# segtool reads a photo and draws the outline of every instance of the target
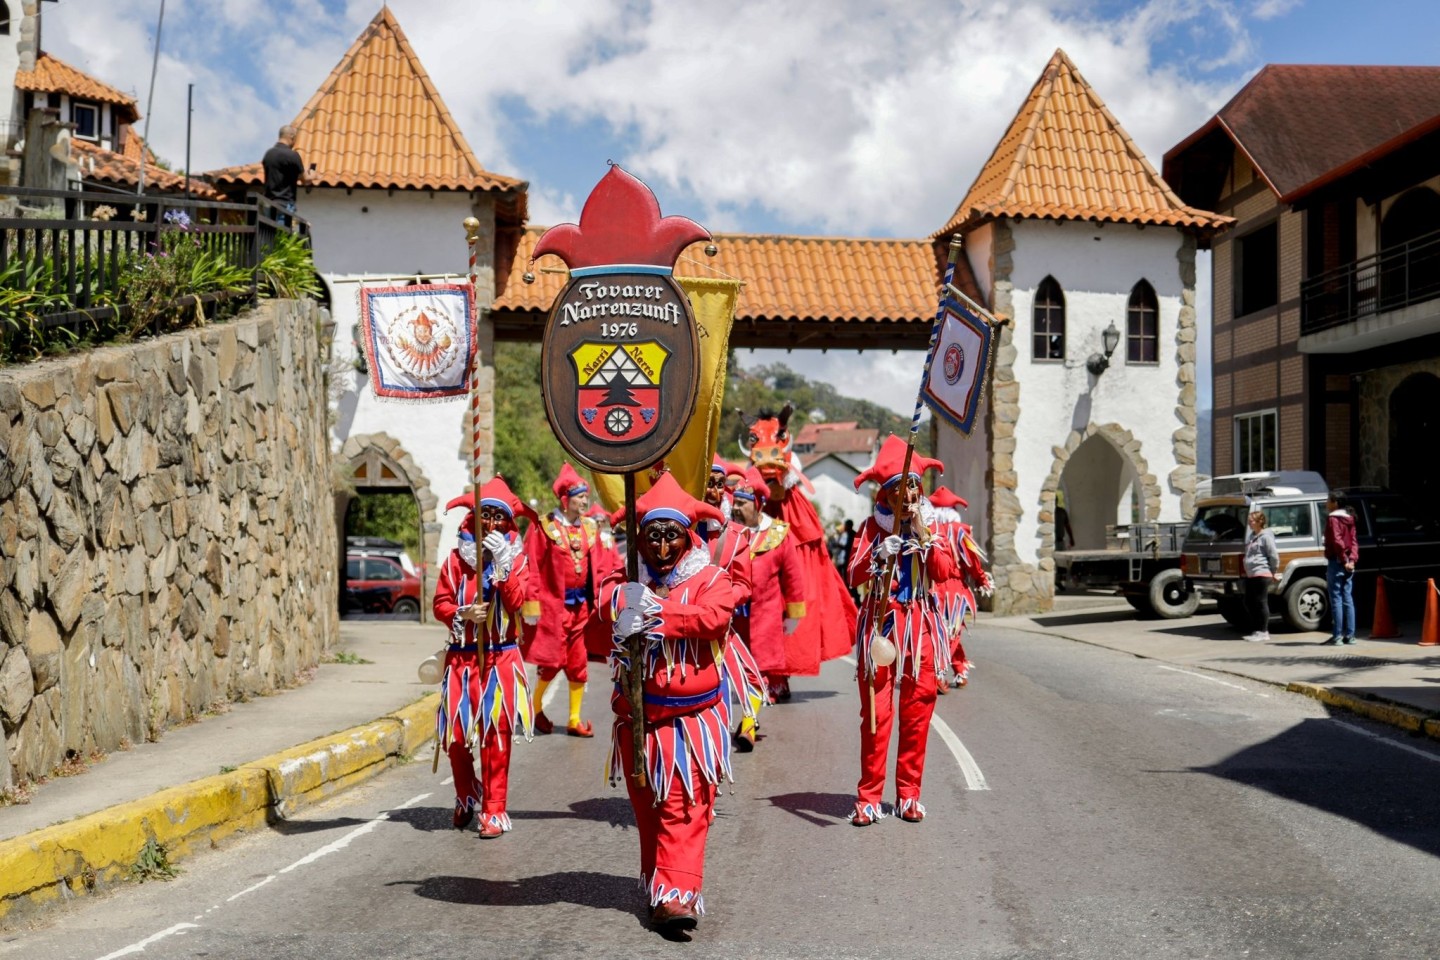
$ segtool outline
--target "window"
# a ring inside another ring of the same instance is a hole
[[[1127,363],[1158,363],[1158,304],[1155,292],[1149,283],[1142,279],[1133,288],[1127,305]]]
[[[74,136],[90,140],[98,139],[99,133],[99,111],[96,106],[88,104],[72,103],[71,110],[71,119],[75,126]]]
[[[1400,497],[1378,497],[1370,500],[1370,510],[1373,520],[1374,532],[1376,536],[1390,536],[1420,532],[1425,529],[1425,524],[1415,518]]]
[[[1266,525],[1276,538],[1297,537],[1313,537],[1313,512],[1312,503],[1308,501],[1303,503],[1281,504],[1262,507],[1266,520]]]
[[[1236,417],[1234,421],[1235,459],[1235,469],[1237,473],[1264,472],[1278,470],[1278,452],[1277,433],[1278,417],[1276,411],[1270,410]]]
[[[1236,240],[1235,271],[1235,289],[1236,293],[1235,316],[1242,316],[1263,309],[1275,306],[1278,301],[1278,226],[1272,223]]]
[[[347,580],[358,580],[362,579],[361,561],[359,558],[352,557],[347,559],[346,576]]]
[[[403,573],[399,567],[389,560],[377,558],[366,558],[365,563],[365,579],[375,581],[397,581],[403,579]]]
[[[1041,283],[1036,293],[1033,314],[1032,358],[1038,360],[1063,360],[1065,355],[1065,308],[1063,292],[1053,277],[1047,276]]]

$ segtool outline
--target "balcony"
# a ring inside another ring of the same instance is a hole
[[[1303,353],[1353,352],[1440,332],[1440,230],[1342,266],[1304,281],[1301,286],[1302,313],[1299,351]]]

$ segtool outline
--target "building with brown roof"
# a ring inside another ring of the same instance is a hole
[[[1234,228],[1213,241],[1214,459],[1216,473],[1282,469],[1317,469],[1334,485],[1388,485],[1430,504],[1437,492],[1430,468],[1431,452],[1440,439],[1440,255],[1440,67],[1268,65],[1208,121],[1165,155],[1165,174],[1186,201],[1226,212],[1235,219]]]
[[[292,121],[296,148],[307,169],[296,211],[311,223],[316,267],[329,276],[463,274],[467,268],[466,240],[458,225],[469,215],[480,220],[482,233],[477,249],[477,272],[486,305],[493,296],[496,257],[509,262],[526,216],[527,183],[483,168],[389,8],[383,6]],[[259,161],[209,172],[207,179],[234,198],[263,191],[263,172]]]
[[[1067,55],[1057,50],[1018,110],[1014,119],[936,239],[959,235],[983,299],[1006,323],[996,341],[992,401],[982,413],[985,426],[968,439],[947,424],[937,425],[936,452],[947,464],[945,483],[971,503],[966,517],[989,552],[997,585],[996,610],[1047,609],[1053,596],[1056,498],[1063,494],[1078,549],[1104,547],[1108,528],[1120,523],[1186,519],[1193,501],[1196,459],[1195,250],[1230,221],[1182,200],[1164,181]]]

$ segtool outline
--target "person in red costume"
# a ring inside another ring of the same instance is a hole
[[[555,727],[542,710],[542,699],[549,684],[563,671],[568,681],[569,703],[567,734],[580,737],[593,737],[593,725],[581,717],[583,694],[588,676],[585,631],[592,612],[597,586],[613,568],[615,553],[604,548],[596,522],[586,515],[590,505],[588,485],[567,462],[552,486],[560,506],[548,516],[530,524],[525,541],[525,551],[530,563],[530,599],[524,611],[527,626],[525,659],[536,666],[538,680],[534,694],[535,732],[548,735]]]
[[[950,659],[949,638],[934,588],[960,574],[949,542],[932,533],[933,510],[920,494],[921,477],[928,470],[942,468],[940,461],[914,454],[907,472],[904,468],[906,442],[891,434],[880,448],[875,463],[854,479],[857,491],[868,480],[880,484],[873,511],[860,532],[849,570],[850,583],[869,588],[857,622],[856,637],[861,710],[861,772],[851,824],[865,827],[882,818],[887,753],[896,711],[895,696],[898,685],[899,740],[896,767],[896,811],[903,821],[920,822],[926,814],[920,799],[928,729],[937,697],[937,681]]]
[[[733,627],[738,628],[749,606],[753,585],[751,573],[751,545],[749,530],[734,518],[729,479],[744,472],[715,455],[704,494],[705,503],[719,510],[725,520],[699,520],[696,527],[699,538],[710,548],[711,562],[728,573],[735,588]],[[740,752],[749,752],[754,749],[759,712],[766,698],[765,681],[746,643],[738,634],[732,634],[726,650],[726,673],[727,693],[740,707],[742,717],[734,732],[734,745]]]
[[[802,491],[810,485],[799,470],[792,451],[793,437],[786,428],[793,408],[788,404],[777,414],[762,410],[755,420],[742,419],[748,429],[740,446],[770,486],[765,512],[787,523],[805,575],[807,615],[786,639],[786,663],[784,673],[770,686],[775,700],[782,702],[790,698],[788,676],[818,676],[821,663],[850,653],[857,610],[843,578],[829,558],[824,529],[815,507]]]
[[[433,601],[433,615],[451,631],[441,682],[441,700],[437,715],[437,736],[450,761],[456,793],[455,828],[465,829],[479,806],[481,838],[496,838],[512,828],[506,811],[509,767],[514,735],[523,734],[528,739],[533,726],[525,666],[518,649],[521,610],[526,596],[528,569],[514,525],[518,516],[535,517],[498,476],[481,487],[478,531],[474,496],[470,492],[454,499],[445,508],[465,507],[467,511],[460,528],[458,544],[441,565]],[[477,780],[471,746],[478,747],[482,776]]]
[[[737,619],[738,632],[749,648],[768,685],[783,682],[786,668],[786,638],[794,633],[806,613],[805,584],[801,561],[787,522],[773,518],[763,510],[769,495],[769,484],[759,472],[752,468],[735,491],[735,513],[750,533],[750,560],[754,585],[748,608]]]
[[[725,571],[710,562],[710,552],[695,533],[698,521],[721,522],[720,511],[687,495],[671,475],[662,476],[637,502],[640,579],[630,583],[618,571],[602,587],[598,611],[614,637],[612,661],[615,682],[610,780],[624,777],[636,819],[641,851],[641,879],[650,904],[652,925],[664,932],[694,929],[704,911],[702,892],[706,842],[719,783],[730,776],[729,708],[723,683],[725,647],[731,632],[735,588]],[[625,681],[630,664],[629,637],[643,635],[642,659],[645,784],[634,778],[633,711]]]
[[[938,486],[927,498],[934,509],[933,535],[947,540],[961,569],[960,576],[936,585],[937,597],[951,642],[951,667],[954,678],[948,678],[942,673],[938,681],[938,693],[945,694],[951,685],[961,687],[966,686],[973,665],[964,651],[962,636],[968,620],[977,609],[975,594],[988,595],[993,587],[990,577],[984,569],[985,556],[973,538],[971,526],[963,522],[959,509],[968,509],[968,502],[943,486]]]

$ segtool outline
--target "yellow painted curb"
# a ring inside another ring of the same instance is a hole
[[[236,770],[161,791],[150,796],[0,842],[0,919],[25,909],[87,893],[93,888],[126,879],[145,844],[152,839],[163,848],[171,864],[243,830],[258,828],[363,781],[417,752],[433,735],[438,694],[432,694],[372,722],[245,764]]]
[[[1320,701],[1414,733],[1427,733],[1433,737],[1436,721],[1427,714],[1392,703],[1368,698],[1316,684],[1300,682],[1292,682],[1286,685],[1287,691],[1300,693]]]

